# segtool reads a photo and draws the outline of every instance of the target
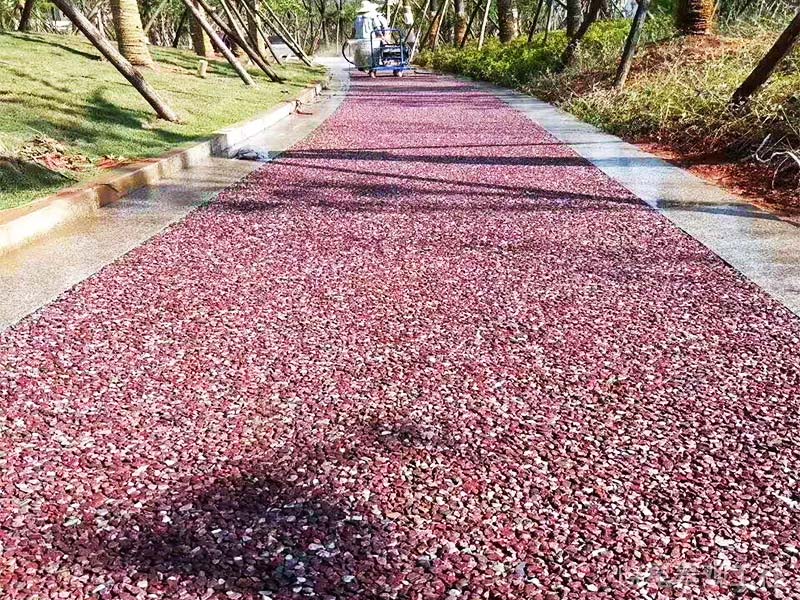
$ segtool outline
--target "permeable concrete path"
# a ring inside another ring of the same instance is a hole
[[[349,98],[326,124],[293,150],[2,334],[0,349],[0,589],[4,598],[490,599],[799,597],[800,591],[800,446],[800,320],[658,213],[495,96],[452,80],[419,75],[404,80],[355,78]]]

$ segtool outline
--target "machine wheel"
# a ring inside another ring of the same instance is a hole
[[[369,74],[370,78],[375,78],[376,76],[376,72],[372,70],[368,72],[370,73]]]

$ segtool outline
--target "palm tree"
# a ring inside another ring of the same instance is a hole
[[[131,64],[80,11],[70,0],[51,0],[54,5],[75,25],[103,55],[135,88],[153,108],[160,117],[169,121],[180,122],[178,115],[159,97],[157,93]]]
[[[515,38],[517,33],[516,26],[516,18],[514,12],[514,0],[497,0],[499,32],[499,38],[502,43],[507,43],[511,41]]]
[[[194,51],[197,55],[208,59],[214,55],[214,51],[211,40],[198,20],[192,16],[190,19],[190,35]]]
[[[454,6],[455,20],[453,41],[454,45],[459,46],[467,32],[467,23],[466,0],[454,0]]]
[[[715,11],[715,4],[714,0],[679,0],[677,14],[677,26],[684,34],[699,35],[710,34],[714,23]]]
[[[581,0],[566,0],[566,30],[569,38],[573,38],[577,33],[582,21],[582,4]]]
[[[26,32],[30,30],[30,22],[34,4],[34,0],[25,0],[21,14],[20,19],[17,30],[21,32]]]
[[[117,42],[120,52],[132,65],[139,67],[150,67],[154,65],[148,49],[146,37],[143,30],[137,0],[112,0],[110,2]]]

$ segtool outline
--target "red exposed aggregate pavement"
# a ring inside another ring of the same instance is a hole
[[[490,95],[444,77],[418,76],[404,80],[355,78],[348,100],[324,126],[293,150],[2,335],[0,339],[0,595],[4,598],[384,598],[414,599],[631,598],[800,598],[800,446],[800,321],[700,245],[525,118]]]

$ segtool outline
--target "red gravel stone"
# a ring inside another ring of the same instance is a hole
[[[322,129],[292,151],[2,335],[0,386],[0,594],[5,598],[487,599],[593,597],[727,598],[736,591],[755,597],[800,597],[800,447],[798,443],[800,328],[799,320],[701,246],[496,98],[449,79],[420,76],[405,80],[356,78],[350,98]]]

